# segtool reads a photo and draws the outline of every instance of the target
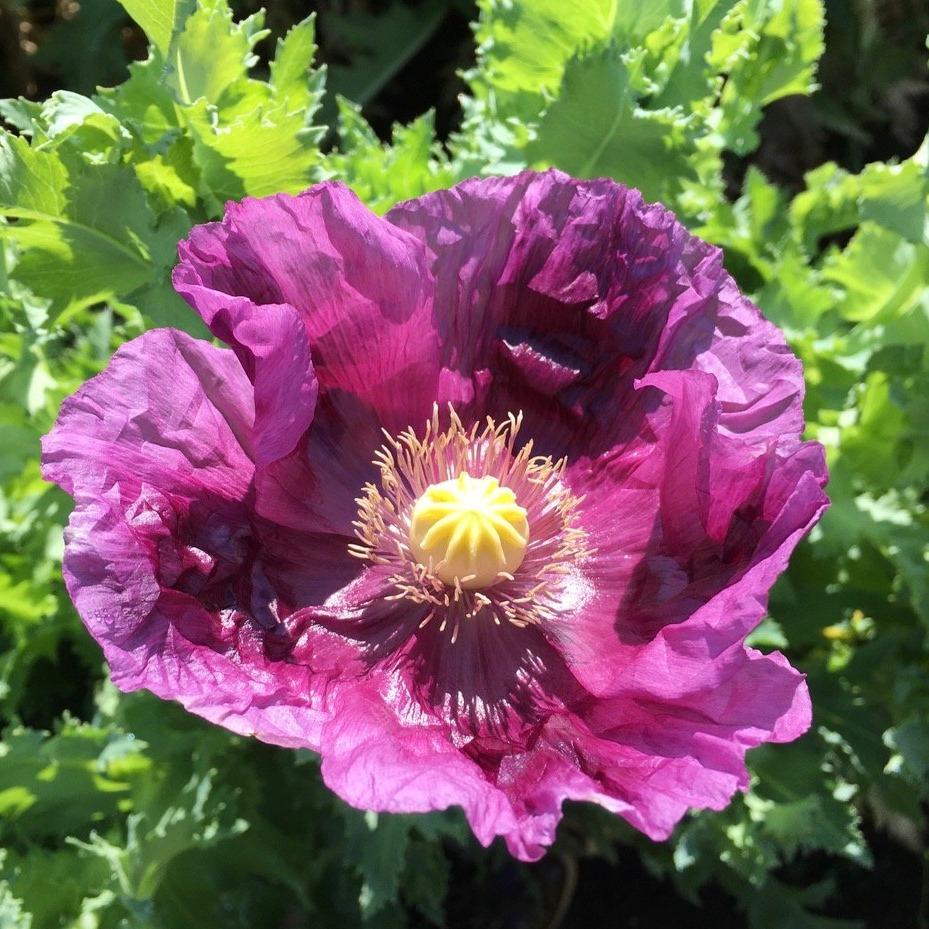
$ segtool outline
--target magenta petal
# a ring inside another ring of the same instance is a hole
[[[252,459],[254,411],[253,391],[234,355],[173,330],[153,330],[119,349],[105,372],[89,381],[63,403],[55,428],[43,441],[43,474],[80,500],[95,498],[114,487],[126,498],[133,498],[145,482],[195,498],[205,489],[228,499],[239,499],[246,493],[253,471]]]
[[[180,248],[181,263],[175,274],[175,286],[201,314],[218,337],[235,341],[236,333],[214,324],[214,305],[235,296],[250,306],[258,326],[264,326],[264,314],[279,303],[294,309],[305,328],[321,390],[349,392],[376,411],[384,425],[394,431],[425,420],[436,397],[439,377],[438,339],[432,317],[431,277],[422,245],[416,239],[373,214],[345,186],[325,182],[296,197],[284,195],[229,204],[223,221],[195,228]]]
[[[738,574],[737,579],[694,610],[684,621],[664,626],[656,636],[640,648],[628,668],[610,687],[611,692],[637,690],[672,699],[698,685],[700,676],[714,674],[721,655],[756,626],[765,613],[768,591],[785,567],[791,551],[821,514],[827,504],[818,482],[811,472],[805,470],[782,505],[766,533],[762,536],[747,568]]]
[[[714,378],[706,373],[670,371],[641,379],[639,395],[643,404],[656,395],[662,402],[642,420],[639,435],[611,454],[592,461],[579,460],[568,472],[573,489],[585,495],[584,520],[595,552],[582,572],[589,586],[586,603],[577,615],[567,615],[545,625],[580,682],[601,697],[619,692],[631,681],[647,681],[656,693],[675,681],[690,680],[701,670],[712,674],[716,657],[747,634],[763,618],[768,593],[796,544],[819,518],[828,502],[820,487],[826,478],[822,448],[786,437],[781,445],[742,445],[720,430]],[[701,645],[698,659],[689,663],[666,643],[687,640]]]
[[[607,180],[577,181],[557,171],[503,178],[475,179],[394,207],[386,218],[423,239],[430,250],[443,326],[443,362],[471,387],[464,394],[475,398],[476,410],[503,416],[509,409],[523,409],[529,430],[548,452],[594,455],[606,452],[622,425],[634,378],[662,370],[697,370],[715,376],[723,430],[753,438],[802,431],[802,372],[782,336],[739,291],[722,266],[722,251],[689,235],[671,212],[659,204],[646,204],[639,193]]]
[[[419,707],[409,694],[390,686],[385,680],[383,688],[354,686],[339,695],[337,714],[324,726],[321,745],[323,778],[327,784],[354,807],[389,812],[425,812],[461,805],[478,839],[486,846],[499,833],[515,829],[514,817],[504,794],[488,782],[480,768],[449,740],[445,727]]]
[[[180,293],[195,304],[212,332],[233,348],[254,387],[255,420],[254,439],[256,464],[262,466],[281,458],[293,449],[312,421],[318,395],[318,385],[303,324],[297,312],[291,306],[274,304],[263,305],[259,317],[255,305],[245,298],[232,297],[183,280],[189,275],[181,265],[174,274],[174,283]]]
[[[201,633],[216,626],[216,620],[193,598],[162,590],[153,570],[142,572],[146,553],[116,514],[92,505],[75,513],[69,528],[65,570],[69,588],[79,613],[102,647],[115,684],[122,690],[146,689],[165,699],[177,700],[190,711],[239,734],[290,747],[316,746],[323,717],[319,701],[313,701],[314,682],[306,668],[265,659],[262,648],[245,649],[243,641],[234,641],[234,647],[221,647],[219,640]],[[88,549],[87,538],[94,538],[94,552]],[[106,572],[99,570],[105,557]]]
[[[512,853],[525,860],[537,859],[553,840],[564,799],[590,800],[614,811],[655,840],[665,839],[690,808],[721,809],[729,803],[735,791],[748,787],[744,758],[746,750],[765,741],[788,741],[804,733],[810,726],[810,703],[805,681],[778,653],[767,657],[741,647],[730,656],[727,667],[713,685],[678,702],[660,703],[624,698],[594,702],[576,713],[553,717],[532,752],[510,755],[500,766],[498,784],[513,801],[520,828],[505,836]]]
[[[665,838],[688,808],[723,809],[737,789],[746,790],[749,781],[744,762],[745,750],[767,741],[790,741],[808,730],[811,719],[809,694],[803,676],[790,667],[779,653],[768,656],[737,646],[716,665],[716,679],[699,685],[682,684],[680,697],[658,701],[629,697],[598,702],[584,715],[584,723],[597,738],[586,747],[581,737],[575,743],[590,765],[600,766],[598,779],[633,809],[622,815],[655,839]],[[631,779],[626,768],[634,753],[647,760],[647,775],[638,770]]]
[[[251,556],[253,531],[246,504],[254,468],[250,455],[253,416],[253,387],[233,354],[171,330],[155,330],[120,348],[108,368],[64,403],[55,428],[44,440],[44,475],[74,494],[76,505],[67,531],[63,569],[67,586],[81,617],[105,652],[114,682],[124,689],[146,688],[228,728],[288,746],[314,744],[321,710],[311,705],[312,682],[307,669],[272,661],[268,648],[275,634],[274,598],[264,595],[262,566]]]
[[[669,320],[685,305],[697,312],[715,296],[696,290],[684,261],[687,233],[667,209],[644,203],[639,193],[607,180],[578,182],[558,171],[527,172],[511,178],[475,179],[394,207],[387,219],[420,236],[432,252],[438,309],[444,315],[443,363],[471,382],[476,411],[502,415],[515,408],[524,410],[528,430],[546,453],[594,454],[605,450],[603,430],[613,433],[623,417],[625,393],[630,392],[633,378],[647,372]]]
[[[579,757],[574,752],[550,745],[547,739],[539,742],[535,750],[506,756],[499,765],[498,782],[503,790],[513,798],[517,827],[505,833],[504,837],[510,853],[520,860],[529,862],[539,860],[555,840],[557,827],[562,817],[562,807],[565,800],[595,802],[614,813],[623,814],[631,813],[633,809],[629,804],[610,795],[579,763]]]
[[[567,478],[574,491],[584,497],[583,522],[593,552],[581,572],[589,587],[582,608],[546,624],[546,631],[560,645],[571,669],[583,685],[596,694],[609,694],[618,683],[627,664],[634,661],[640,648],[667,622],[681,621],[709,595],[695,592],[688,558],[709,545],[705,525],[709,498],[709,447],[715,425],[715,381],[701,372],[667,372],[639,385],[635,406],[630,406],[629,423],[637,423],[636,433],[612,451],[593,460],[579,459],[572,464]]]
[[[353,522],[357,517],[356,495],[366,482],[377,479],[372,457],[384,440],[381,424],[376,412],[352,394],[330,391],[323,394],[317,406],[312,428],[307,430],[290,453],[260,469],[256,475],[256,510],[264,517],[278,524],[309,532],[326,532],[344,536],[343,548],[354,535]]]
[[[724,431],[751,439],[801,433],[803,428],[803,377],[800,361],[788,348],[781,332],[763,317],[757,307],[739,293],[735,283],[722,269],[722,253],[693,238],[686,252],[693,267],[695,286],[706,291],[716,289],[715,298],[702,304],[700,312],[683,311],[666,330],[651,369],[683,369],[692,366],[716,377],[721,408],[720,425]]]

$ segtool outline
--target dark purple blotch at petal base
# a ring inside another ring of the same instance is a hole
[[[781,335],[739,291],[722,266],[720,251],[689,235],[668,210],[609,180],[577,181],[555,172],[473,180],[399,205],[379,219],[340,183],[228,206],[223,221],[196,227],[180,246],[174,285],[227,348],[217,348],[172,330],[154,330],[120,348],[105,371],[68,398],[44,444],[43,473],[74,497],[63,571],[76,608],[105,653],[115,684],[126,690],[145,688],[237,733],[320,752],[325,783],[355,807],[413,813],[461,805],[482,844],[502,835],[515,856],[532,861],[553,841],[564,799],[596,801],[657,840],[666,837],[690,808],[722,809],[747,782],[744,753],[761,742],[794,740],[811,724],[805,679],[778,652],[766,656],[744,645],[792,551],[826,507],[823,449],[802,439],[803,371]],[[563,482],[582,500],[577,517],[590,551],[573,566],[560,609],[526,630],[473,624],[451,646],[417,605],[394,594],[388,574],[349,555],[361,487],[378,476],[371,462],[386,432],[423,427],[433,408],[451,403],[466,424],[523,411],[522,435],[541,454],[568,458]]]

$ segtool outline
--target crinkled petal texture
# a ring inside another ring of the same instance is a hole
[[[764,741],[790,741],[809,728],[811,707],[803,677],[780,655],[754,652],[743,641],[764,614],[768,591],[796,545],[826,507],[823,450],[802,440],[802,372],[779,332],[739,293],[715,249],[689,235],[668,210],[615,183],[528,172],[515,177],[475,180],[400,205],[379,219],[340,184],[322,184],[302,194],[231,203],[222,222],[195,228],[182,246],[174,284],[228,349],[215,348],[168,329],[152,331],[119,350],[107,369],[67,400],[44,448],[45,475],[75,496],[63,567],[71,596],[123,689],[146,688],[234,731],[321,752],[323,777],[349,804],[385,811],[425,811],[461,804],[480,842],[502,834],[515,856],[531,861],[552,842],[564,799],[597,801],[658,840],[691,808],[722,808],[747,781],[744,752]],[[420,604],[398,596],[389,574],[348,555],[360,489],[378,475],[371,462],[386,432],[422,427],[436,402],[470,423],[523,411],[523,434],[541,454],[568,459],[563,481],[581,500],[577,518],[588,548],[570,567],[556,607],[529,626],[470,622],[451,640]]]

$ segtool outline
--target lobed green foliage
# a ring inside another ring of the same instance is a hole
[[[0,749],[0,926],[12,929],[303,925],[392,927],[442,925],[451,867],[478,877],[504,865],[503,854],[479,850],[457,814],[384,818],[349,810],[321,787],[315,758],[235,738],[145,694],[121,696],[105,681],[98,649],[81,628],[60,579],[61,534],[70,502],[38,477],[39,436],[50,427],[61,399],[104,365],[116,346],[152,325],[206,332],[168,284],[177,242],[193,224],[219,216],[224,200],[300,189],[323,178],[343,178],[376,210],[471,175],[555,165],[578,176],[612,176],[673,207],[694,232],[725,248],[727,268],[787,335],[807,368],[809,435],[828,447],[833,506],[777,588],[754,645],[784,650],[809,676],[815,708],[814,731],[797,743],[752,752],[753,788],[723,813],[690,816],[667,844],[652,844],[610,816],[580,806],[570,809],[554,854],[564,860],[631,849],[690,900],[712,884],[732,894],[752,929],[822,929],[861,925],[817,915],[836,902],[831,871],[813,881],[796,869],[813,856],[866,874],[873,856],[861,828],[888,830],[902,845],[922,850],[929,772],[929,142],[902,163],[873,163],[853,175],[830,163],[815,169],[793,199],[750,167],[736,201],[725,198],[723,160],[755,150],[763,107],[783,96],[810,93],[824,44],[821,0],[577,0],[482,0],[462,125],[447,145],[438,144],[428,112],[381,143],[360,113],[363,104],[421,41],[436,5],[384,15],[385,42],[367,41],[357,22],[343,31],[362,51],[359,70],[335,76],[352,99],[325,98],[326,70],[315,66],[314,20],[301,21],[279,40],[269,68],[256,71],[256,44],[267,35],[262,13],[236,22],[225,0],[121,0],[151,41],[149,59],[132,65],[124,83],[88,96],[61,90],[42,103],[4,100],[0,113],[13,129],[0,134],[0,714],[5,728]]]

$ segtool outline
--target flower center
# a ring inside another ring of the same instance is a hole
[[[354,523],[357,540],[349,545],[349,552],[383,572],[393,589],[384,599],[405,601],[421,611],[420,629],[432,624],[454,644],[465,625],[476,621],[525,628],[570,609],[588,591],[576,567],[589,556],[587,535],[579,523],[579,500],[565,483],[566,460],[533,454],[533,440],[517,444],[523,414],[511,414],[499,424],[490,418],[466,427],[451,406],[446,429],[441,426],[438,405],[419,436],[411,427],[392,437],[373,456],[380,482],[364,484],[357,499],[358,515]]]
[[[510,578],[523,561],[529,540],[529,527],[526,510],[518,504],[514,492],[492,476],[476,478],[463,470],[456,478],[429,485],[414,505],[411,516],[409,537],[411,549],[417,561],[447,584],[465,589],[489,588],[498,581]]]

